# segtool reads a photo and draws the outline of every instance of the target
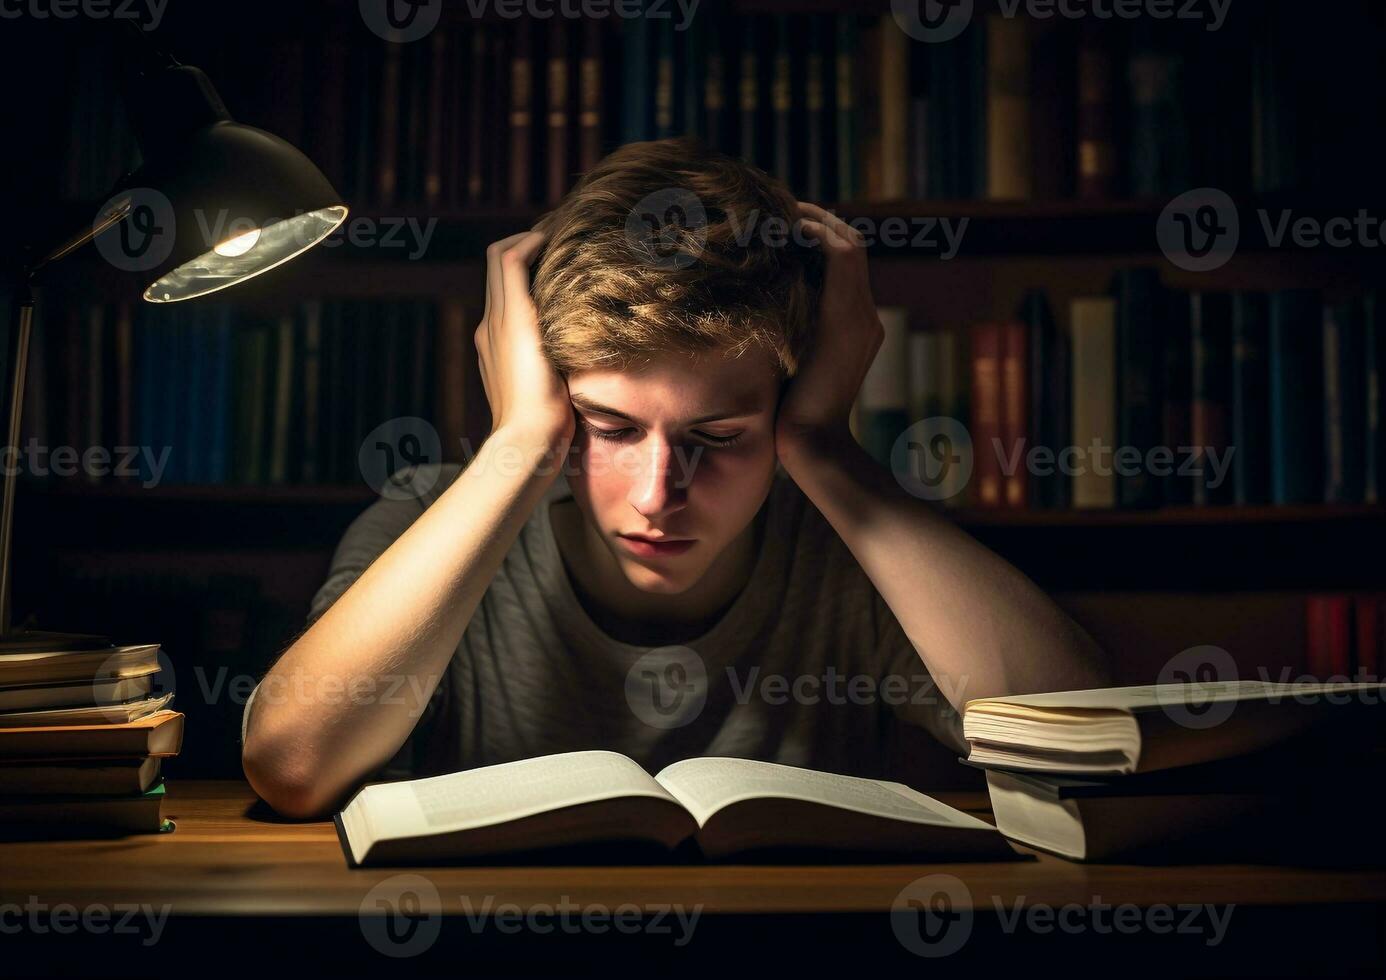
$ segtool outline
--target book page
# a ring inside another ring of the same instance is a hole
[[[456,831],[511,821],[542,812],[605,799],[630,796],[650,796],[679,802],[627,756],[607,751],[586,751],[558,754],[421,779],[368,786],[348,805],[347,810],[364,809],[374,840]]]
[[[786,798],[822,804],[866,814],[919,823],[992,829],[988,824],[897,783],[841,775],[759,761],[734,758],[713,757],[684,760],[667,766],[655,778],[691,812],[701,828],[715,812],[741,800],[763,798]]]
[[[1050,709],[1054,708],[1097,709],[1140,711],[1175,704],[1239,701],[1295,702],[1295,698],[1366,691],[1386,687],[1382,682],[1281,683],[1258,680],[1233,680],[1229,681],[1155,684],[1061,692],[1049,692],[994,698],[975,699],[967,703],[965,710],[974,706],[1001,704]]]

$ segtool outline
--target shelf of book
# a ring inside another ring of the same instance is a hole
[[[1170,506],[1145,509],[1093,508],[1041,509],[938,508],[939,512],[965,527],[1120,527],[1234,525],[1317,525],[1365,521],[1386,523],[1386,503],[1337,504],[1323,503],[1288,505]],[[288,484],[272,485],[194,484],[146,487],[135,481],[108,480],[93,482],[76,481],[21,484],[20,499],[105,502],[134,502],[154,506],[184,503],[248,506],[307,506],[368,505],[379,496],[365,484]]]
[[[1143,510],[1031,510],[939,509],[944,514],[1046,587],[1063,590],[1249,590],[1376,589],[1386,587],[1386,571],[1375,556],[1386,552],[1386,505],[1322,505],[1171,507]],[[283,556],[319,553],[324,563],[349,523],[377,498],[366,485],[257,486],[189,485],[147,488],[115,483],[21,488],[18,498],[20,554],[68,555],[85,564],[99,554],[166,554],[174,562],[190,562],[191,556],[258,552],[271,567]]]

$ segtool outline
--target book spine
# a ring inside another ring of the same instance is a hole
[[[774,16],[775,44],[772,56],[771,99],[771,115],[773,151],[772,166],[774,175],[793,187],[791,130],[793,109],[790,40],[790,20],[787,14],[778,14]]]
[[[759,145],[759,135],[763,127],[761,116],[759,38],[761,23],[757,16],[744,18],[741,50],[739,54],[738,90],[739,154],[744,161],[759,165],[765,161]]]
[[[550,204],[557,204],[566,192],[570,181],[569,152],[569,139],[571,88],[570,75],[570,33],[564,18],[555,17],[551,19],[547,63],[547,118],[548,144],[547,199]]]
[[[534,91],[534,62],[532,25],[526,18],[520,18],[515,24],[515,46],[510,63],[509,106],[509,200],[512,205],[526,205],[531,199],[532,166],[531,162]]]
[[[1072,32],[1058,19],[1049,21],[1035,20],[1032,25],[1030,96],[1030,124],[1033,196],[1040,200],[1060,200],[1074,197],[1077,147],[1077,92],[1075,70],[1077,55]]]
[[[1383,426],[1383,386],[1386,382],[1386,342],[1379,319],[1382,311],[1380,292],[1372,290],[1363,297],[1363,357],[1366,368],[1366,456],[1364,464],[1364,502],[1379,503],[1386,499],[1386,432]]]
[[[988,18],[987,149],[988,175],[986,193],[992,200],[1028,200],[1033,196],[1030,115],[1031,82],[1029,22],[1027,18],[993,14]]]
[[[1133,450],[1140,455],[1134,467],[1128,459],[1115,479],[1120,506],[1137,508],[1156,506],[1161,502],[1161,485],[1146,462],[1160,439],[1162,426],[1159,384],[1161,372],[1159,323],[1166,299],[1157,271],[1150,268],[1119,271],[1114,282],[1117,315],[1116,336],[1118,411],[1117,452],[1129,454]]]
[[[483,148],[486,143],[486,103],[483,95],[486,85],[492,26],[477,23],[472,28],[468,47],[469,56],[465,69],[465,77],[460,70],[457,75],[468,78],[468,89],[466,97],[466,130],[467,134],[466,169],[463,203],[473,206],[483,204],[488,196]]]
[[[679,35],[681,42],[675,66],[678,70],[676,130],[683,133],[705,141],[703,100],[704,92],[704,80],[707,67],[706,46],[708,19],[702,16],[687,25]]]
[[[988,508],[1001,507],[1004,501],[1002,482],[1004,476],[997,447],[1004,437],[1002,417],[1004,409],[1002,387],[1003,336],[1000,325],[994,322],[979,322],[972,325],[970,339],[972,391],[971,396],[971,424],[974,453],[974,476],[977,506]]]
[[[1094,459],[1094,452],[1102,453],[1116,444],[1117,423],[1116,376],[1116,300],[1104,297],[1074,299],[1072,306],[1072,444],[1077,451],[1079,461],[1072,480],[1072,503],[1076,508],[1111,508],[1117,503],[1116,485],[1110,459]]]
[[[879,33],[880,55],[879,70],[881,183],[880,196],[888,201],[907,197],[907,180],[909,89],[909,40],[891,14],[882,14],[880,20]]]
[[[1357,300],[1345,300],[1325,307],[1323,336],[1325,473],[1324,500],[1331,503],[1353,503],[1363,501],[1365,486],[1366,428],[1367,407],[1361,310]]]
[[[1128,78],[1130,97],[1130,130],[1129,134],[1131,191],[1132,195],[1151,197],[1178,192],[1188,187],[1189,171],[1187,156],[1189,137],[1180,96],[1183,67],[1183,57],[1156,42],[1155,29],[1150,21],[1138,26],[1138,37],[1128,62]]]
[[[1103,199],[1112,197],[1115,191],[1116,161],[1112,94],[1114,77],[1113,58],[1100,31],[1086,24],[1078,55],[1078,195],[1085,199]]]
[[[806,167],[803,188],[809,201],[824,201],[826,187],[827,137],[827,86],[823,31],[824,19],[820,16],[810,16],[807,26],[807,48],[805,58],[804,105]]]
[[[883,122],[882,118],[883,100],[881,65],[883,61],[882,38],[888,28],[875,18],[862,22],[859,33],[860,66],[857,74],[860,91],[859,108],[861,124],[857,132],[861,185],[859,189],[864,200],[881,200],[884,195],[884,168],[882,134]]]
[[[400,108],[402,100],[402,73],[403,45],[393,39],[384,39],[383,43],[383,60],[380,91],[378,100],[379,112],[376,152],[378,156],[377,182],[375,189],[376,204],[383,207],[396,203],[399,173],[399,159]]]
[[[423,184],[423,197],[425,205],[433,210],[444,204],[445,184],[445,168],[449,167],[445,158],[447,123],[447,105],[450,100],[445,90],[450,59],[450,39],[448,30],[436,29],[429,36],[428,60],[429,70],[427,89],[426,138],[427,151]]]
[[[467,433],[466,424],[466,365],[471,347],[467,338],[466,310],[460,300],[450,299],[443,304],[438,337],[438,370],[437,389],[439,393],[437,415],[443,458],[450,461],[461,461],[460,451]]]
[[[672,21],[668,17],[659,21],[654,30],[655,51],[653,100],[654,104],[654,124],[653,139],[665,139],[675,135],[676,115],[675,68],[675,39]]]
[[[1001,325],[1003,354],[1001,383],[1002,403],[1001,431],[1005,458],[1002,475],[1005,507],[1015,509],[1026,507],[1029,495],[1029,477],[1026,462],[1029,422],[1029,372],[1028,325],[1016,318]]]
[[[1234,296],[1233,318],[1232,443],[1233,447],[1234,499],[1239,506],[1266,503],[1270,498],[1270,473],[1269,338],[1269,314],[1267,297],[1262,293],[1240,292]]]
[[[835,116],[837,195],[838,201],[847,202],[857,199],[860,193],[856,140],[857,106],[859,95],[857,72],[858,35],[855,14],[845,13],[836,16],[836,43],[834,52],[835,78],[834,94]]]
[[[1381,678],[1383,634],[1383,604],[1381,595],[1369,594],[1357,596],[1354,600],[1355,653],[1353,680],[1370,681]]]
[[[641,15],[626,18],[622,23],[622,80],[623,84],[622,127],[623,143],[648,140],[652,133],[651,104],[650,95],[652,88],[652,63],[651,22],[649,17]]]
[[[1272,458],[1272,501],[1277,504],[1316,502],[1322,496],[1323,480],[1322,315],[1319,294],[1306,290],[1282,290],[1272,295],[1270,326],[1270,391]]]
[[[582,47],[579,65],[578,91],[579,97],[579,173],[586,173],[596,166],[602,155],[602,140],[603,102],[602,93],[604,61],[602,46],[603,36],[601,22],[595,18],[585,18],[582,24]]]
[[[864,379],[858,404],[862,445],[876,460],[889,468],[895,441],[908,425],[909,395],[908,360],[909,339],[907,310],[883,306],[877,310],[884,333],[883,342]]]
[[[714,21],[708,31],[704,48],[706,63],[703,86],[704,137],[709,147],[716,150],[723,150],[731,145],[727,132],[729,114],[727,110],[729,70],[726,51],[728,47],[726,32],[720,29],[721,21]]]
[[[929,84],[929,54],[927,45],[911,45],[908,52],[909,67],[908,120],[908,193],[914,200],[922,200],[929,196],[930,180],[930,152],[929,135],[931,123],[931,112]]]
[[[1067,443],[1070,431],[1070,407],[1069,356],[1067,335],[1058,329],[1044,290],[1035,289],[1028,292],[1022,303],[1020,315],[1029,333],[1029,440],[1032,447],[1045,449],[1054,456],[1055,464],[1049,473],[1029,475],[1029,505],[1035,508],[1061,508],[1069,506],[1068,479],[1057,464],[1058,455]]]
[[[1198,472],[1193,475],[1192,500],[1195,505],[1204,506],[1228,502],[1232,487],[1219,468],[1229,448],[1229,421],[1231,396],[1232,318],[1230,294],[1202,292],[1191,295],[1192,368],[1191,443],[1199,455]]]

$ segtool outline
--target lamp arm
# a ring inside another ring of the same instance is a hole
[[[0,642],[13,635],[13,576],[12,553],[15,495],[18,479],[18,458],[27,370],[32,332],[36,285],[39,272],[49,265],[66,257],[124,219],[131,212],[132,200],[127,197],[118,201],[95,221],[81,229],[42,258],[25,266],[18,287],[17,321],[11,333],[8,355],[9,377],[5,390],[9,396],[4,459],[0,461],[0,552]]]

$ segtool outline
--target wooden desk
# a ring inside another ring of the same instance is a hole
[[[647,913],[678,907],[701,916],[690,943],[676,950],[684,964],[699,950],[714,964],[727,945],[777,936],[814,963],[850,949],[918,966],[920,957],[906,948],[893,926],[913,919],[893,907],[906,887],[924,876],[938,876],[952,901],[948,921],[966,921],[971,936],[949,965],[994,957],[999,939],[1016,955],[1029,937],[1045,942],[1051,956],[1059,939],[1081,953],[1102,948],[1121,961],[1136,954],[1149,966],[1147,947],[1174,950],[1186,969],[1193,950],[1211,965],[1221,948],[1237,944],[1236,965],[1273,941],[1273,965],[1285,966],[1286,944],[1299,951],[1331,944],[1336,965],[1361,969],[1382,964],[1386,871],[1241,865],[1149,866],[1078,864],[1022,849],[1029,859],[1015,862],[896,865],[805,866],[727,865],[719,866],[348,868],[331,823],[282,822],[241,782],[176,781],[170,784],[164,814],[177,822],[176,833],[111,840],[0,843],[0,952],[19,938],[40,956],[53,933],[11,928],[20,916],[14,907],[151,908],[170,915],[157,941],[197,955],[280,934],[288,940],[319,932],[336,955],[360,967],[362,957],[388,962],[373,949],[363,924],[405,891],[417,894],[417,918],[448,924],[461,919],[459,944],[476,960],[482,910],[531,914],[550,931],[493,929],[496,961],[513,964],[516,948],[544,960],[576,945],[604,957],[614,949],[653,964],[673,945],[646,934],[620,947],[591,935],[568,935],[555,916],[562,904],[599,914],[632,905]],[[148,974],[148,944],[108,935],[83,937],[105,972],[114,960]],[[1195,925],[1193,907],[1229,908],[1224,938],[1210,948],[1211,919],[1202,935],[1165,930],[1159,909],[1173,906],[1172,923]],[[953,806],[987,816],[985,793],[938,794]],[[1117,928],[1111,908],[1120,906],[1135,929]],[[422,966],[444,944],[435,941],[415,963]],[[70,933],[63,949],[81,951]],[[1316,921],[1324,934],[1302,932]],[[1320,951],[1307,965],[1322,964]]]

